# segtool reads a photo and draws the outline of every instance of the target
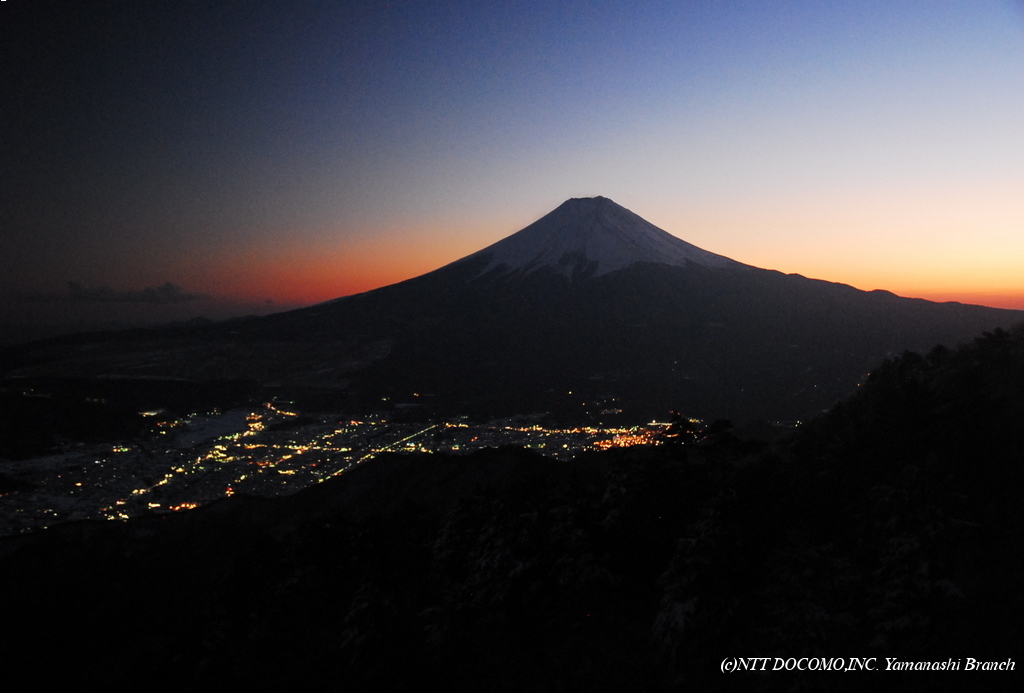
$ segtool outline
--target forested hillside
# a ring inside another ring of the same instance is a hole
[[[424,687],[454,691],[793,690],[862,690],[873,684],[936,690],[993,690],[1018,685],[1021,672],[720,672],[723,657],[875,657],[881,670],[889,656],[904,661],[1020,659],[1023,651],[1021,472],[1024,457],[1024,332],[999,331],[958,349],[905,354],[878,366],[856,396],[777,445],[738,439],[725,423],[691,427],[682,420],[660,446],[590,455],[565,464],[512,448],[461,457],[387,457],[296,496],[271,501],[235,498],[183,516],[114,525],[77,524],[0,543],[1,620],[11,655],[42,649],[61,659],[78,680],[96,678],[114,685],[154,680],[201,690],[414,690]]]

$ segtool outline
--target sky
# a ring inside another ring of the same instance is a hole
[[[150,322],[278,311],[372,289],[430,271],[484,247],[534,222],[569,197],[606,196],[687,242],[751,265],[910,296],[1024,308],[1024,0],[514,0],[272,1],[4,0],[0,5],[0,250],[0,323]]]

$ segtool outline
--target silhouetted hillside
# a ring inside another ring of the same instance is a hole
[[[850,394],[867,371],[885,357],[942,343],[952,348],[984,331],[1024,322],[1024,311],[925,301],[750,266],[691,246],[605,198],[572,199],[535,223],[489,247],[429,273],[369,292],[265,317],[214,324],[68,337],[0,350],[0,372],[20,376],[94,376],[171,377],[201,382],[213,379],[243,379],[278,388],[318,389],[329,406],[358,412],[377,411],[382,401],[407,402],[418,393],[431,393],[431,409],[441,415],[503,416],[555,411],[569,391],[587,400],[612,400],[633,423],[645,422],[673,407],[706,418],[787,420],[813,417]]]
[[[589,455],[565,464],[511,448],[464,457],[383,457],[331,482],[276,501],[233,498],[185,515],[119,524],[77,524],[0,542],[1,619],[11,662],[41,651],[60,661],[78,682],[96,678],[111,686],[157,681],[196,690],[415,690],[425,687],[447,691],[864,690],[870,686],[919,690],[992,690],[1016,688],[1021,672],[720,672],[723,657],[873,657],[881,670],[889,657],[910,661],[1019,660],[1022,649],[1021,464],[1024,460],[1024,332],[986,334],[967,347],[900,356],[879,366],[856,395],[776,448],[732,436],[726,425],[675,427],[663,446]]]

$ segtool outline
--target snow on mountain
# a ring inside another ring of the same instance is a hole
[[[598,276],[642,262],[682,266],[692,263],[716,268],[745,266],[728,258],[705,251],[666,232],[609,199],[599,196],[591,198],[572,198],[524,229],[465,258],[459,262],[487,258],[487,263],[481,274],[495,270],[506,273],[529,273],[547,267],[567,276]]]

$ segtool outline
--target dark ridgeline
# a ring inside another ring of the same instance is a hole
[[[648,420],[674,408],[706,418],[798,420],[820,412],[848,394],[881,359],[910,350],[927,350],[936,344],[957,345],[983,332],[1024,320],[1024,312],[911,299],[748,266],[697,248],[667,233],[604,197],[572,199],[522,231],[436,271],[384,288],[295,311],[210,326],[64,339],[7,351],[6,364],[21,373],[89,375],[103,373],[183,377],[188,379],[247,378],[307,396],[316,395],[323,406],[376,410],[383,402],[412,402],[416,393],[430,394],[428,413],[486,416],[562,410],[569,392],[579,399],[616,398],[630,419]]]
[[[269,500],[234,497],[184,515],[116,523],[75,523],[30,536],[0,539],[0,618],[6,674],[25,666],[42,690],[64,676],[75,685],[183,687],[188,690],[447,691],[868,690],[1018,690],[1021,672],[887,672],[777,671],[722,674],[719,663],[729,656],[796,658],[876,658],[871,664],[883,670],[888,656],[903,661],[1015,661],[1019,670],[1024,646],[1022,475],[1024,455],[1024,330],[990,332],[966,347],[905,354],[881,364],[855,396],[774,447],[737,439],[724,424],[675,426],[663,446],[588,455],[566,464],[512,448],[463,457],[390,456],[291,497]]]

